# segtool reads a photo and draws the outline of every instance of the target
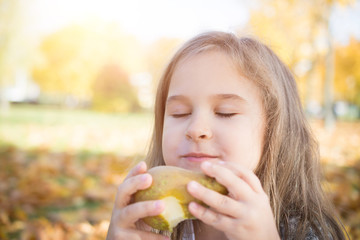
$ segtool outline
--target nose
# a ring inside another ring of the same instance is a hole
[[[197,116],[193,115],[193,117],[190,121],[186,132],[186,138],[189,140],[195,141],[196,142],[202,140],[206,140],[211,139],[213,135],[210,124],[206,118],[205,116]]]

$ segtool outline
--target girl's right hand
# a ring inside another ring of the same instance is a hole
[[[150,174],[146,173],[147,167],[145,162],[141,162],[131,169],[129,173],[123,182],[118,188],[107,236],[107,240],[120,240],[124,239],[129,240],[139,240],[143,239],[150,240],[159,240],[170,239],[161,235],[146,231],[137,229],[135,224],[140,219],[149,216],[155,216],[160,214],[164,209],[164,204],[161,200],[155,201],[146,201],[134,203],[131,203],[132,195],[139,190],[149,188],[152,182],[152,178]]]

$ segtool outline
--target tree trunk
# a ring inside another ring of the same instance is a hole
[[[329,24],[328,22],[327,31],[328,47],[328,51],[326,55],[325,64],[325,71],[324,94],[324,117],[325,129],[329,131],[333,129],[335,126],[336,121],[333,109],[334,97],[334,66],[335,68],[334,61],[334,51],[332,38],[330,30]]]
[[[311,105],[314,100],[314,81],[316,81],[315,72],[316,67],[317,63],[317,59],[315,57],[313,61],[312,59],[311,67],[306,76],[305,95],[304,103],[306,116],[309,118],[314,117],[312,110],[313,110]]]
[[[6,115],[8,112],[10,105],[7,99],[6,99],[4,91],[0,92],[0,114],[2,115]]]

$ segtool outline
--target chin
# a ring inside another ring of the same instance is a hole
[[[195,171],[202,172],[201,168],[200,167],[201,163],[199,162],[192,162],[186,161],[182,161],[177,164],[172,166],[174,166],[182,168],[189,170]]]

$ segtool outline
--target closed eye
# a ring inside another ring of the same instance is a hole
[[[236,113],[226,113],[216,112],[215,114],[219,116],[219,117],[226,118],[230,118],[238,114]]]
[[[191,114],[192,113],[183,113],[179,114],[172,114],[171,116],[175,118],[180,118],[185,117]]]

